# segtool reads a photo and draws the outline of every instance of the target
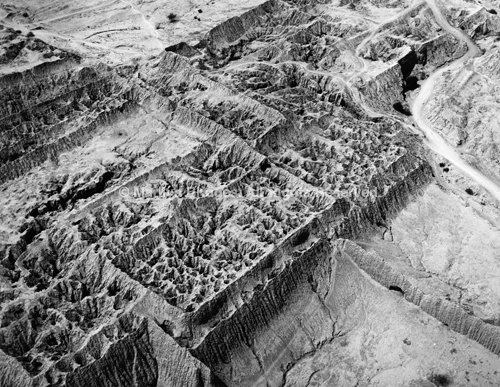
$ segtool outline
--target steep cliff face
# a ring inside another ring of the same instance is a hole
[[[291,386],[314,379],[320,381],[339,380],[348,385],[364,380],[367,364],[367,357],[356,358],[358,334],[366,319],[369,326],[367,339],[379,322],[369,319],[372,313],[364,298],[379,297],[373,309],[387,313],[385,319],[392,319],[391,315],[398,314],[394,321],[389,323],[399,325],[408,318],[402,312],[407,307],[391,305],[393,299],[402,304],[401,296],[391,295],[373,286],[358,268],[395,293],[403,294],[405,299],[419,306],[407,313],[413,317],[421,313],[420,322],[433,325],[432,319],[425,317],[423,311],[436,318],[452,329],[477,341],[494,351],[498,349],[498,327],[493,327],[468,314],[455,304],[424,293],[376,255],[367,253],[351,241],[337,240],[334,247],[320,239],[309,248],[292,251],[292,257],[283,254],[284,263],[267,277],[261,276],[254,283],[252,292],[250,282],[241,287],[241,297],[237,292],[231,295],[232,307],[223,310],[223,320],[203,320],[203,326],[208,332],[200,343],[191,352],[206,363],[229,385],[262,385]],[[444,364],[427,364],[429,353],[417,360],[420,365],[424,364],[434,371],[406,369],[397,361],[389,366],[378,360],[377,368],[396,367],[403,373],[405,382],[433,380],[433,373],[452,378],[465,380],[472,371],[470,364],[463,365],[467,370],[459,373]],[[438,331],[428,330],[434,345],[445,346],[440,340],[446,335],[452,335],[447,340],[458,345],[451,333],[436,325]],[[391,350],[397,352],[399,361],[409,355],[395,344]],[[381,341],[392,341],[388,337],[367,345],[374,352]],[[420,344],[409,341],[408,337],[400,339],[403,347]],[[480,376],[485,383],[495,383],[496,376]],[[393,381],[382,379],[389,385],[397,385]],[[421,356],[412,350],[412,356]]]
[[[459,7],[455,6],[448,8],[444,11],[452,24],[457,26],[463,30],[476,41],[479,41],[488,37],[496,37],[500,27],[497,15],[498,15],[497,9],[484,6],[475,6],[467,5],[463,7]]]
[[[331,259],[333,263],[330,281],[322,283],[318,288],[328,291],[324,304],[328,307],[336,322],[333,340],[326,342],[314,351],[300,358],[288,366],[282,385],[287,386],[314,384],[320,385],[337,383],[341,385],[352,386],[368,383],[390,386],[440,384],[444,383],[467,384],[471,379],[483,385],[494,386],[498,381],[496,370],[498,358],[479,345],[452,331],[417,307],[407,302],[395,286],[389,291],[372,280],[347,254],[336,249]],[[462,356],[448,356],[458,352]],[[483,365],[479,369],[474,363]]]
[[[179,347],[175,341],[151,320],[143,320],[139,327],[124,338],[110,347],[102,358],[88,366],[80,368],[66,380],[66,384],[70,386],[129,386],[131,379],[138,385],[179,386],[189,386],[196,387],[201,385],[206,386],[221,387],[225,386],[210,371],[207,367],[191,356],[186,349]],[[132,367],[124,366],[131,363]]]
[[[158,56],[116,67],[53,47],[31,36],[6,29],[5,48],[0,61],[18,69],[1,74],[0,119],[0,214],[5,221],[0,227],[0,362],[0,383],[15,386],[217,386],[292,385],[286,374],[309,356],[320,353],[357,324],[348,310],[361,311],[364,301],[355,295],[375,286],[352,264],[351,260],[378,281],[410,292],[407,300],[498,354],[495,332],[458,309],[424,294],[381,262],[377,267],[350,243],[338,238],[361,238],[380,228],[389,229],[391,220],[434,179],[430,158],[420,139],[408,131],[407,93],[418,86],[417,80],[465,51],[448,33],[440,31],[425,4],[388,3],[269,0],[211,29],[202,41],[172,44]],[[126,4],[152,36],[162,36],[140,12],[147,4]],[[39,59],[33,66],[19,64],[29,53]],[[389,12],[392,21],[385,24],[380,14]]]
[[[469,315],[463,308],[456,304],[432,295],[427,295],[424,293],[402,274],[395,270],[381,258],[374,253],[366,253],[363,249],[352,242],[339,240],[337,245],[341,253],[349,256],[359,267],[384,286],[390,288],[400,289],[406,299],[418,306],[427,313],[436,318],[455,331],[467,336],[481,344],[496,354],[500,354],[500,328],[486,323],[477,317]]]
[[[102,66],[96,68],[88,67],[79,68],[66,62],[62,68],[51,63],[45,65],[46,69],[38,71],[29,70],[18,74],[5,76],[3,82],[7,85],[4,89],[0,122],[1,129],[4,134],[1,145],[2,163],[0,178],[2,182],[19,177],[50,158],[57,159],[60,153],[67,151],[88,141],[94,134],[99,125],[107,121],[114,112],[127,109],[127,101],[123,97],[113,98],[111,96],[118,93],[119,88],[111,79],[110,70]]]
[[[500,169],[498,163],[498,156],[497,103],[495,91],[498,87],[497,77],[499,66],[499,50],[495,47],[490,50],[482,57],[477,59],[466,69],[462,69],[445,74],[441,77],[437,90],[428,106],[426,113],[428,118],[439,130],[442,135],[452,144],[468,153],[470,161],[477,165],[485,173],[498,179],[500,175]]]
[[[358,235],[388,217],[432,178],[426,160],[414,154],[420,146],[399,128],[375,121],[367,121],[364,133],[353,123],[360,113],[350,109],[356,102],[346,102],[347,110],[332,101],[324,101],[332,113],[307,122],[294,122],[291,113],[282,112],[282,105],[271,107],[255,98],[243,97],[226,84],[208,79],[178,55],[166,52],[159,62],[139,73],[135,85],[125,89],[124,95],[142,102],[140,106],[166,126],[167,133],[180,133],[193,139],[193,146],[178,156],[161,158],[155,163],[146,164],[140,153],[136,156],[143,166],[134,168],[135,160],[127,158],[128,168],[111,163],[97,173],[81,176],[63,176],[53,178],[45,200],[32,206],[28,215],[37,220],[25,242],[6,247],[3,276],[10,280],[9,305],[4,311],[1,343],[4,353],[19,362],[37,386],[45,383],[75,385],[85,383],[120,385],[133,377],[142,385],[158,382],[162,373],[168,377],[171,358],[164,359],[149,335],[159,326],[209,367],[223,380],[234,382],[228,369],[210,362],[212,348],[227,338],[216,329],[228,315],[250,313],[271,299],[260,291],[242,291],[285,263],[292,263],[285,273],[303,272],[304,258],[295,264],[298,249],[305,248],[319,236]],[[97,133],[104,133],[140,111],[136,108],[109,115],[111,121],[94,123]],[[265,317],[271,320],[288,306],[286,293],[274,301],[276,314]],[[337,112],[353,122],[350,131],[344,134],[334,116]],[[245,123],[240,132],[225,115],[229,108]],[[203,367],[193,360],[193,366],[186,366],[186,385]],[[143,300],[150,292],[159,296],[148,301],[158,313],[144,312]],[[283,365],[303,353],[297,342],[297,355],[283,357]],[[335,219],[334,229],[325,230],[322,221]],[[332,81],[320,80],[327,93],[333,88]],[[35,329],[29,326],[35,313],[41,319]],[[134,187],[148,187],[150,194],[135,193]],[[237,380],[256,381],[253,371]],[[22,295],[27,292],[35,296],[27,305]],[[170,148],[176,141],[175,135],[164,139]],[[252,321],[256,333],[268,329]],[[310,350],[328,338],[325,333]],[[115,85],[121,85],[119,75],[114,74]],[[276,380],[281,380],[280,372],[273,368]],[[251,301],[251,307],[243,307],[243,300]],[[360,140],[373,139],[372,146]],[[92,149],[91,139],[83,146]],[[363,179],[356,174],[365,168]],[[122,156],[132,150],[123,147]],[[310,102],[305,108],[318,109]],[[277,279],[272,286],[282,286]],[[123,375],[114,377],[116,369]],[[339,171],[346,171],[339,180]]]
[[[189,3],[183,2],[172,2],[168,0],[152,0],[147,2],[129,1],[79,1],[65,0],[54,3],[43,1],[35,3],[29,0],[11,1],[7,0],[2,3],[2,24],[14,31],[19,31],[24,35],[28,33],[34,34],[36,38],[43,40],[63,50],[75,52],[86,58],[97,59],[113,65],[119,66],[126,62],[136,62],[161,52],[164,48],[185,41],[190,43],[200,41],[206,32],[234,16],[238,16],[262,4],[265,0],[251,0],[244,3],[233,0],[229,0],[222,3],[207,3],[201,0],[194,0]],[[12,56],[19,48],[15,47],[7,56]]]
[[[369,105],[379,111],[391,111],[395,108],[399,112],[409,115],[409,109],[406,101],[406,92],[419,88],[419,82],[423,80],[431,73],[441,66],[463,56],[467,51],[467,46],[453,36],[443,31],[439,25],[434,19],[432,13],[425,3],[417,3],[396,21],[392,21],[385,25],[387,29],[365,44],[362,43],[358,49],[363,58],[370,61],[370,65],[363,74],[355,78],[357,87]]]
[[[321,286],[325,281],[329,281],[331,271],[335,269],[329,258],[329,246],[324,242],[318,242],[305,251],[294,253],[294,259],[282,257],[283,267],[270,273],[268,277],[261,276],[260,281],[254,281],[253,291],[249,282],[241,294],[232,294],[230,299],[235,309],[229,316],[219,322],[206,321],[204,325],[211,327],[201,343],[192,348],[193,354],[212,369],[229,385],[280,385],[288,364],[333,338],[335,321],[324,301],[327,292]]]
[[[12,297],[4,307],[1,332],[1,346],[4,354],[11,357],[9,361],[24,368],[31,379],[24,385],[67,385],[72,386],[95,385],[127,385],[134,379],[138,385],[190,385],[197,386],[202,382],[206,385],[221,385],[206,367],[193,358],[172,339],[162,326],[175,326],[164,318],[179,320],[179,312],[167,305],[162,307],[163,300],[150,295],[148,290],[114,267],[106,257],[106,252],[95,254],[91,252],[82,253],[89,241],[88,234],[80,234],[75,230],[71,236],[61,230],[47,236],[47,240],[39,244],[38,256],[29,256],[35,252],[33,245],[28,253],[20,256],[18,261],[28,275],[23,274],[25,290],[22,294],[33,293],[33,299],[27,303],[25,299]],[[16,379],[11,379],[10,372],[3,372],[2,377],[13,384]],[[124,224],[135,221],[129,217],[121,217]],[[162,311],[160,319],[157,315],[158,307]],[[152,301],[156,306],[150,307]]]

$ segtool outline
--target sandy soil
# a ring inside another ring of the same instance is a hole
[[[37,37],[60,48],[82,54],[86,57],[93,57],[110,64],[120,64],[131,60],[136,61],[159,53],[164,47],[184,41],[193,44],[201,40],[206,32],[228,18],[239,15],[263,2],[263,0],[238,1],[202,0],[179,1],[167,0],[155,0],[151,1],[135,0],[81,1],[64,0],[60,1],[43,0],[35,2],[27,0],[1,0],[0,5],[0,23],[26,32],[31,31]],[[170,13],[176,17],[169,19]]]
[[[496,386],[500,381],[500,358],[491,356],[489,352],[479,345],[448,329],[444,325],[407,302],[397,293],[383,288],[357,269],[353,263],[348,260],[338,266],[335,278],[334,292],[353,301],[346,310],[345,321],[339,320],[336,326],[338,337],[315,352],[298,361],[287,374],[285,386],[289,387],[316,386],[330,386],[335,385],[349,387],[362,386],[409,387],[458,386]],[[347,282],[352,293],[346,290]]]

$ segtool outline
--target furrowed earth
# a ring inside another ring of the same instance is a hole
[[[500,1],[319,0],[183,1],[158,0],[60,1],[0,0],[0,386],[145,386],[295,387],[330,386],[499,386],[500,380],[500,181],[498,120],[500,73]]]

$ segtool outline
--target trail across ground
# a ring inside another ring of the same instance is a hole
[[[427,140],[426,143],[432,150],[442,156],[486,190],[500,202],[500,186],[461,158],[460,154],[440,135],[435,130],[425,117],[424,110],[425,105],[431,96],[437,82],[441,75],[446,71],[458,69],[464,65],[467,60],[482,55],[481,51],[473,41],[466,34],[450,25],[439,9],[435,0],[426,0],[436,19],[440,26],[458,39],[466,43],[468,47],[468,51],[466,55],[433,73],[422,85],[419,93],[412,106],[413,117],[416,123],[425,135]]]

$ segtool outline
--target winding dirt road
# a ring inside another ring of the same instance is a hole
[[[469,59],[482,55],[482,52],[472,39],[460,30],[451,26],[440,10],[435,0],[415,0],[410,7],[393,16],[374,28],[370,33],[356,48],[353,53],[356,58],[361,59],[362,65],[356,74],[345,80],[341,74],[330,71],[313,70],[306,62],[288,61],[279,63],[280,66],[287,63],[294,64],[301,67],[306,72],[335,78],[344,89],[362,108],[369,117],[384,117],[397,121],[412,132],[416,132],[415,126],[411,125],[411,121],[395,114],[377,112],[366,104],[356,88],[352,86],[350,81],[356,76],[367,71],[366,61],[359,56],[362,48],[379,32],[389,24],[407,15],[425,2],[433,13],[436,20],[440,27],[461,41],[466,42],[469,51],[462,57],[441,68],[432,74],[422,85],[419,93],[412,105],[413,120],[425,137],[425,143],[432,150],[443,157],[487,191],[500,202],[500,186],[485,175],[462,159],[460,154],[442,137],[438,133],[425,118],[424,109],[426,104],[431,97],[436,84],[444,71],[460,69]],[[266,64],[274,67],[279,65],[267,62],[256,61],[231,64],[220,71],[225,71],[256,64]]]
[[[432,150],[445,158],[452,164],[486,190],[500,202],[500,186],[462,159],[460,155],[444,138],[440,136],[427,120],[424,113],[425,105],[430,98],[437,82],[440,76],[446,71],[460,69],[469,59],[482,55],[481,51],[477,46],[466,34],[450,25],[437,6],[435,0],[426,0],[427,4],[434,14],[436,20],[440,26],[458,39],[466,43],[468,47],[468,51],[466,55],[433,73],[423,84],[417,97],[412,105],[412,112],[414,120],[418,126],[426,136],[426,143]]]

